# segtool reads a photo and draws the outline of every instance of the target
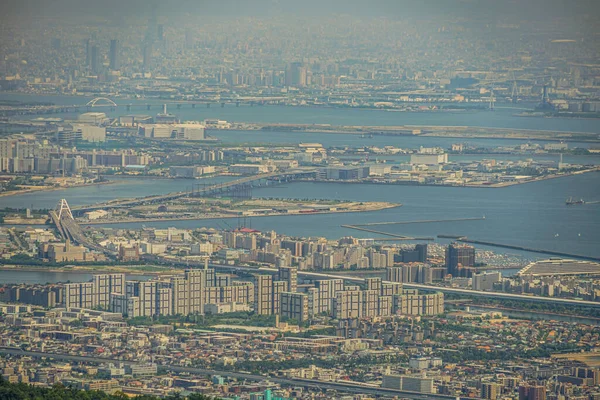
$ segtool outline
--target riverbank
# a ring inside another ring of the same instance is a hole
[[[38,188],[32,188],[20,190],[17,190],[0,193],[0,198],[31,193],[42,192],[48,192],[84,187],[100,185],[112,184],[117,183],[114,181],[105,181],[101,182],[87,183],[78,184],[74,184],[66,186],[41,186]]]
[[[600,143],[600,138],[597,133],[573,131],[572,132],[530,129],[515,129],[473,126],[414,125],[379,126],[359,125],[300,124],[276,123],[238,123],[228,130],[238,130],[242,128],[248,130],[282,132],[315,133],[348,134],[364,136],[368,138],[372,136],[405,136],[440,137],[470,139],[511,139],[553,141],[575,141]]]
[[[158,218],[129,218],[117,220],[100,220],[88,221],[78,220],[79,225],[100,225],[109,224],[132,223],[154,222],[171,221],[202,220],[245,218],[269,217],[278,216],[294,216],[311,215],[330,214],[353,213],[358,213],[376,211],[401,207],[402,205],[398,203],[397,204],[391,203],[377,202],[375,203],[362,203],[363,208],[359,208],[350,210],[334,210],[320,211],[316,210],[308,212],[282,213],[278,212],[255,214],[234,215],[230,214],[214,214],[203,216],[177,217]],[[356,203],[360,205],[361,203]],[[370,207],[365,207],[370,205]]]
[[[296,182],[319,183],[353,184],[395,185],[416,186],[447,187],[460,188],[464,187],[471,188],[502,188],[547,180],[552,179],[573,176],[593,172],[600,172],[600,166],[589,168],[589,169],[558,174],[554,174],[522,180],[489,184],[483,183],[445,184],[447,183],[424,183],[413,181],[387,181],[383,182],[379,180],[338,180],[316,179],[297,179]]]

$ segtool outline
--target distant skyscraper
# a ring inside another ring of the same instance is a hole
[[[90,67],[91,65],[91,43],[90,39],[86,39],[84,42],[85,46],[86,56],[86,66]]]
[[[453,243],[448,246],[446,253],[446,265],[448,273],[455,277],[462,276],[471,277],[475,263],[475,250],[473,246],[463,244]]]
[[[295,62],[290,64],[289,64],[285,74],[285,80],[286,86],[298,86],[302,87],[307,85],[307,70],[301,62]]]
[[[91,70],[93,73],[97,73],[99,70],[100,66],[99,53],[97,45],[92,45],[91,48],[90,64]]]
[[[117,39],[113,39],[110,43],[110,52],[109,56],[110,60],[110,69],[113,70],[118,70],[120,69],[119,48],[119,42]]]
[[[60,50],[61,46],[61,39],[59,38],[53,38],[51,42],[52,48],[55,50]]]
[[[149,70],[151,68],[152,64],[152,44],[148,42],[144,44],[143,51],[143,67],[145,71]]]
[[[163,41],[164,39],[164,25],[160,24],[159,26],[158,24],[158,39],[159,41]]]

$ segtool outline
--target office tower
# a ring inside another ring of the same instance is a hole
[[[110,43],[110,52],[109,56],[110,60],[110,69],[113,70],[118,70],[120,69],[119,48],[119,41],[116,39],[112,39]]]
[[[363,292],[359,290],[352,290],[348,291],[338,291],[334,300],[334,318],[339,319],[348,319],[359,318],[363,316]]]
[[[255,293],[254,300],[254,312],[259,315],[270,315],[272,312],[273,287],[272,276],[270,275],[255,275],[254,278]]]
[[[91,43],[90,39],[87,39],[83,42],[85,43],[86,61],[86,66],[90,67],[91,65]]]
[[[410,250],[406,249],[402,250],[397,258],[396,258],[398,262],[408,263],[413,262],[419,262],[423,263],[427,261],[427,244],[417,244],[414,249]]]
[[[159,41],[163,41],[164,39],[164,25],[160,24],[157,28],[158,38]]]
[[[523,385],[519,387],[519,400],[546,400],[546,388],[543,386],[537,386]]]
[[[279,281],[286,281],[288,286],[288,291],[293,293],[297,291],[297,268],[284,266],[285,267],[279,267]]]
[[[100,68],[100,63],[98,46],[97,45],[93,45],[91,46],[90,65],[91,70],[94,74],[98,72]]]
[[[273,281],[272,294],[272,302],[271,300],[272,308],[271,313],[275,315],[280,314],[281,294],[284,292],[288,292],[288,286],[287,282],[283,281]]]
[[[144,45],[142,50],[143,54],[143,67],[145,71],[149,70],[152,66],[152,43],[146,42]]]
[[[302,87],[307,85],[307,70],[301,62],[295,62],[289,64],[286,70],[285,75],[285,82],[286,86],[298,86]]]
[[[280,316],[297,320],[299,324],[307,321],[309,317],[309,303],[307,294],[301,293],[283,292],[281,295]]]
[[[472,271],[475,264],[475,250],[473,246],[465,245],[467,244],[451,243],[446,250],[446,267],[448,273],[455,277],[461,276],[465,277],[469,277],[472,275]]]
[[[425,262],[427,261],[428,253],[428,245],[425,243],[421,244],[416,244],[415,246],[415,250],[418,254],[419,262]]]

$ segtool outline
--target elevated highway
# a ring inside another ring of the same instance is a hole
[[[315,169],[297,169],[284,171],[253,175],[227,182],[220,183],[204,187],[200,187],[196,190],[191,192],[186,191],[178,192],[174,192],[162,195],[151,196],[140,198],[113,201],[109,202],[91,205],[75,207],[72,210],[78,214],[89,211],[108,208],[122,208],[135,206],[145,204],[154,204],[177,199],[184,197],[205,197],[215,195],[223,194],[239,186],[248,185],[262,180],[291,179],[295,177],[310,175],[315,173]]]
[[[536,303],[542,303],[554,305],[576,306],[594,308],[600,308],[600,302],[581,300],[538,296],[532,295],[524,295],[509,293],[481,291],[466,289],[442,287],[431,285],[412,283],[402,283],[403,287],[410,289],[416,289],[426,291],[441,292],[447,294],[456,294],[468,296],[493,298],[497,299],[514,300]],[[298,271],[298,276],[302,276],[314,279],[343,279],[347,281],[359,283],[364,283],[365,279],[361,277],[319,272]],[[278,272],[277,268],[260,267],[260,268],[235,265],[210,264],[210,267],[215,269],[241,271],[249,273],[267,273],[274,274]],[[193,267],[204,268],[204,263],[196,262],[174,262],[170,261],[169,264],[184,267]],[[161,263],[160,259],[154,256],[145,255],[145,259],[149,261]],[[382,281],[386,283],[395,283],[390,281]]]

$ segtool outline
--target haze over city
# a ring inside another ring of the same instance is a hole
[[[591,400],[600,398],[600,239],[600,2],[584,0],[396,0],[305,0],[140,1],[4,0],[0,7],[0,399],[284,399],[420,399]]]

